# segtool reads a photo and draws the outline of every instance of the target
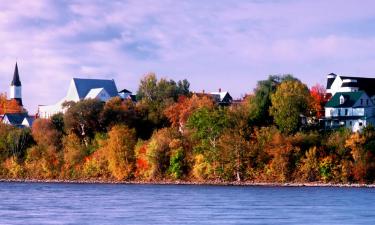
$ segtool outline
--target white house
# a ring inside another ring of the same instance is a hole
[[[365,127],[370,124],[375,125],[375,106],[373,100],[363,91],[355,91],[353,92],[335,92],[334,96],[330,100],[325,107],[325,124],[326,128],[335,129],[333,128],[344,127],[351,129],[353,132],[360,131]]]
[[[229,93],[230,92],[224,91],[223,92],[220,88],[218,92],[210,92],[210,94],[216,102],[220,105],[230,105],[232,103],[233,99]]]
[[[54,105],[40,105],[38,108],[38,113],[41,118],[49,118],[55,114],[60,113],[60,112],[64,113],[66,109],[63,108],[63,103],[67,101],[72,101],[77,102],[84,99],[97,99],[102,101],[106,101],[113,97],[119,96],[119,94],[114,80],[94,79],[89,79],[73,78],[70,83],[67,95]]]
[[[375,78],[359,77],[345,76],[337,75],[333,73],[331,73],[327,75],[327,84],[326,89],[327,93],[334,95],[338,92],[350,92],[365,91],[368,96],[374,101],[375,101]]]

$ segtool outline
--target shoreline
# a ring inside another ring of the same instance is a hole
[[[305,183],[289,182],[285,183],[271,182],[232,182],[210,181],[199,182],[189,181],[122,181],[100,180],[72,180],[50,179],[0,179],[0,183],[48,183],[71,184],[104,184],[143,185],[180,185],[203,186],[231,186],[264,187],[331,187],[354,188],[375,188],[375,184],[346,183],[323,183],[317,182]]]

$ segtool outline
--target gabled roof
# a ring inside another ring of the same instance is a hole
[[[24,118],[22,122],[22,125],[29,127],[31,127],[35,119],[35,118],[30,116],[30,117],[28,116]]]
[[[84,97],[87,99],[91,98],[93,99],[97,97],[100,93],[100,92],[104,90],[104,88],[93,88],[95,89],[91,89],[87,95]]]
[[[11,84],[11,86],[21,86],[21,82],[19,77],[18,66],[16,62],[13,78]]]
[[[357,92],[338,92],[332,97],[330,101],[329,100],[325,106],[325,107],[334,108],[351,107],[355,106],[354,105],[361,97],[366,92],[360,91]],[[342,104],[340,104],[340,98],[342,95],[345,99],[344,103]]]
[[[98,99],[102,101],[105,101],[111,97],[109,95],[104,88],[94,88],[96,89],[91,89],[89,93],[86,95],[85,99]]]
[[[217,97],[219,101],[223,101],[226,96],[227,96],[231,97],[229,93],[230,92],[211,92],[210,94],[214,96],[218,96]]]
[[[28,114],[26,113],[8,113],[4,114],[4,116],[3,121],[6,117],[7,119],[10,123],[10,124],[15,125],[21,125],[23,121],[26,118],[24,117],[28,117]]]
[[[124,90],[119,91],[119,93],[127,93],[131,94],[132,92],[126,89],[122,89]]]
[[[326,89],[330,89],[334,81],[337,76],[336,74],[332,73],[328,74],[329,78],[327,80],[327,82]]]
[[[107,93],[112,97],[118,96],[118,91],[115,83],[114,80],[91,79],[90,79],[73,78],[74,83],[76,87],[79,98],[82,99],[86,97],[87,95],[91,90],[91,89],[104,88]]]

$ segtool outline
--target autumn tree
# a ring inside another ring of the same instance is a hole
[[[171,144],[175,139],[179,137],[178,133],[175,129],[171,128],[164,128],[155,132],[152,136],[147,146],[147,157],[149,164],[149,179],[161,178],[167,173],[170,166],[170,158],[172,152]]]
[[[227,180],[234,180],[241,181],[244,176],[246,157],[249,147],[249,143],[239,133],[232,129],[227,129],[220,137],[218,143],[219,153],[220,157],[219,157],[221,169],[220,167],[219,173],[222,179]]]
[[[88,154],[86,146],[82,144],[82,142],[79,137],[75,134],[73,133],[69,133],[68,135],[64,136],[63,141],[63,151],[64,167],[62,172],[62,176],[64,177],[71,178],[79,178],[81,173],[82,162],[87,155]]]
[[[131,100],[123,100],[119,97],[115,97],[106,102],[100,115],[100,121],[103,127],[107,128],[110,131],[111,127],[117,124],[121,124],[125,125],[129,127],[134,127],[137,119],[135,105]]]
[[[201,161],[200,164],[205,164],[206,162],[212,165],[212,171],[216,177],[218,171],[223,165],[219,160],[218,141],[220,136],[228,125],[227,112],[225,108],[213,109],[201,108],[193,113],[188,120],[187,127],[192,130],[193,137],[197,139],[199,143],[195,146],[195,150],[198,154],[202,154],[204,157],[204,161]],[[201,167],[201,165],[197,164],[195,166]]]
[[[96,132],[103,130],[100,123],[99,119],[103,108],[103,103],[98,100],[94,99],[88,99],[86,100],[82,100],[76,103],[70,103],[70,106],[64,115],[64,120],[65,128],[67,133],[73,132],[74,133],[84,140],[85,145],[88,146],[89,142],[89,139],[93,137]]]
[[[307,151],[305,152],[305,156],[301,161],[299,171],[299,178],[300,180],[310,182],[317,181],[319,178],[320,171],[319,170],[319,153],[317,147],[314,146]]]
[[[109,133],[109,137],[105,149],[107,150],[108,158],[108,163],[109,169],[114,177],[118,180],[122,180],[130,178],[134,170],[135,156],[134,152],[134,148],[136,143],[136,137],[134,129],[130,129],[123,125],[116,125],[112,127]]]
[[[24,108],[19,104],[17,100],[13,99],[8,100],[5,94],[0,94],[0,116],[1,114],[10,113],[22,113],[26,112]]]
[[[63,134],[57,130],[56,130],[51,120],[43,119],[38,119],[34,121],[32,128],[32,135],[37,144],[27,150],[27,154],[25,162],[25,167],[29,177],[38,179],[41,178],[56,178],[60,172],[60,168],[62,160],[62,156],[59,151],[62,146],[61,139]]]
[[[318,119],[322,118],[324,115],[324,107],[328,100],[325,88],[322,85],[318,84],[317,84],[312,87],[311,87],[310,91],[311,101],[310,105],[311,115],[317,118]]]
[[[184,128],[189,117],[193,112],[201,108],[205,107],[210,109],[214,108],[214,103],[212,99],[206,96],[200,97],[196,95],[191,96],[193,97],[180,96],[177,102],[169,106],[164,112],[167,117],[171,123],[172,126],[177,127],[178,127],[181,132],[183,132]]]
[[[53,146],[57,148],[61,147],[61,142],[62,134],[55,127],[52,121],[53,120],[41,119],[36,119],[33,123],[31,131],[32,131],[32,135],[37,144],[41,146]]]
[[[147,118],[155,124],[155,126],[159,128],[167,123],[167,120],[163,113],[166,107],[173,103],[177,100],[179,96],[183,95],[187,95],[190,93],[189,89],[190,83],[186,80],[180,81],[176,83],[174,80],[168,80],[163,78],[158,80],[155,74],[151,73],[145,76],[141,81],[137,93],[137,99],[139,100],[139,104],[142,104],[148,109]]]
[[[272,105],[270,109],[270,113],[273,117],[276,124],[281,131],[288,134],[297,131],[300,125],[300,116],[305,115],[310,101],[309,92],[307,86],[299,81],[295,80],[289,80],[281,83],[277,88],[275,93],[271,95],[271,101]]]
[[[275,93],[277,87],[281,82],[285,81],[289,81],[296,80],[293,76],[288,74],[289,75],[270,75],[267,80],[258,81],[256,88],[254,90],[254,94],[249,96],[246,100],[249,105],[250,122],[254,125],[258,125],[259,126],[264,125],[268,125],[272,123],[272,117],[269,112],[269,108],[271,107],[271,95]]]
[[[354,177],[357,181],[364,182],[372,182],[375,178],[375,174],[374,155],[373,153],[374,149],[368,147],[372,140],[374,140],[375,135],[374,131],[367,130],[362,134],[358,133],[353,133],[346,141],[345,146],[349,148],[354,161]]]

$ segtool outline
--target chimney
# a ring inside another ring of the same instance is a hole
[[[202,93],[205,94],[205,90],[203,88]]]
[[[221,88],[219,88],[219,93],[221,93]]]

